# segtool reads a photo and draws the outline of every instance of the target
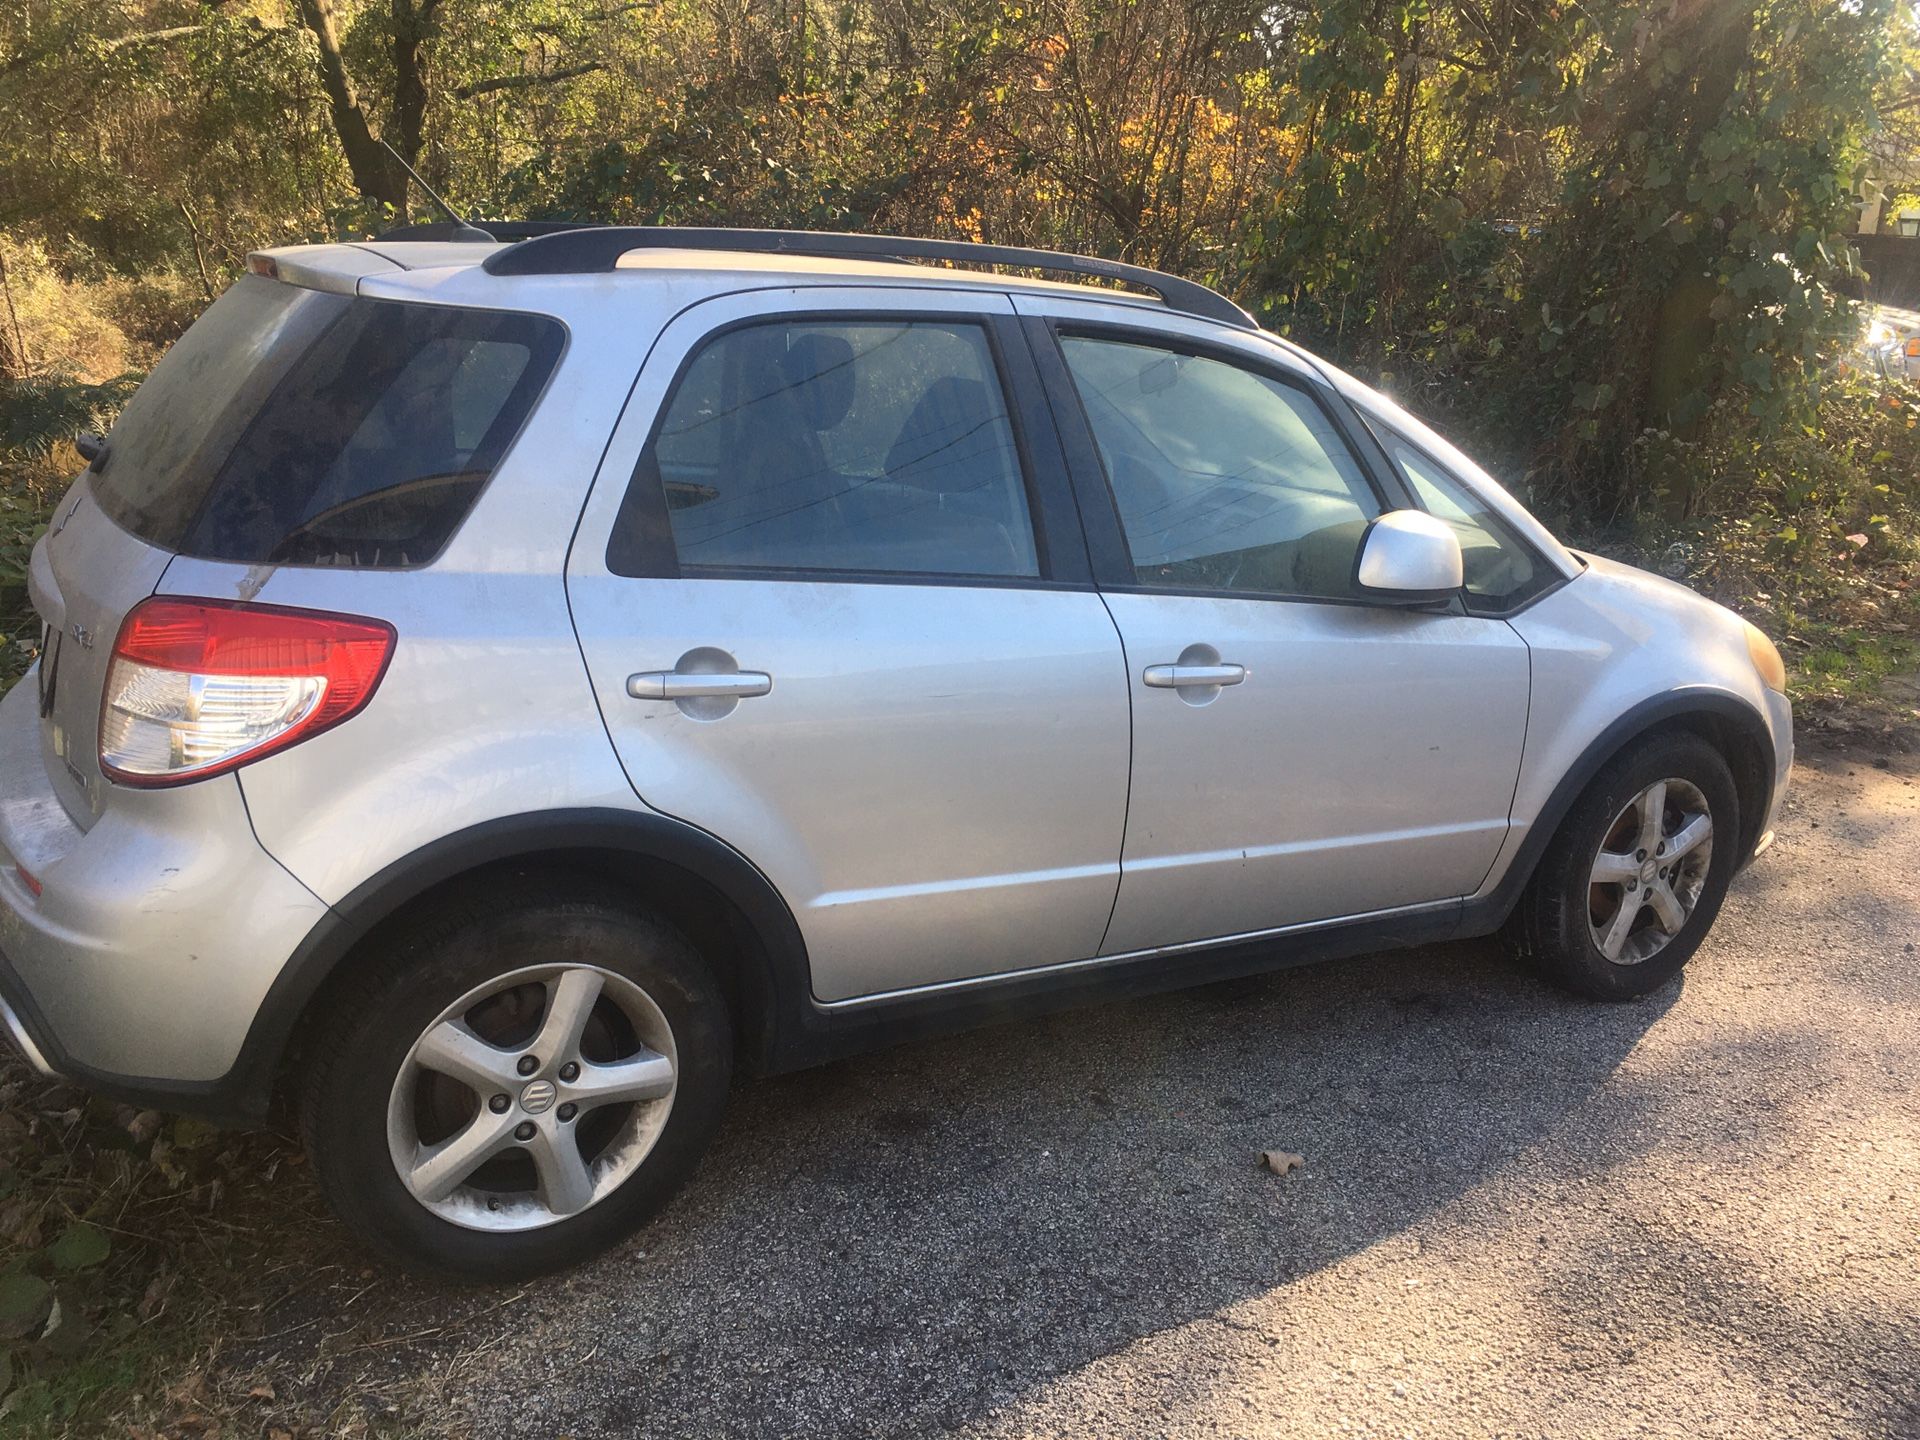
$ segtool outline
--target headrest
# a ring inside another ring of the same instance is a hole
[[[983,452],[998,445],[998,434],[989,422],[996,412],[987,388],[981,381],[962,377],[945,377],[930,385],[908,417],[886,460],[888,477],[895,482],[913,484],[933,491],[957,491],[970,489],[968,468],[978,462]]]
[[[794,339],[780,361],[781,373],[799,405],[808,425],[818,433],[832,429],[845,418],[855,398],[854,347],[846,337],[830,333],[806,332]]]

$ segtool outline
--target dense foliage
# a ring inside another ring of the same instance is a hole
[[[116,376],[139,369],[263,243],[367,234],[426,203],[407,166],[472,214],[891,230],[1072,247],[1205,277],[1281,328],[1389,388],[1483,455],[1538,508],[1587,537],[1730,516],[1780,566],[1812,564],[1795,512],[1826,503],[1873,560],[1900,558],[1915,481],[1900,446],[1850,442],[1863,398],[1838,383],[1857,330],[1858,260],[1845,239],[1872,150],[1884,159],[1915,110],[1912,6],[1893,0],[1655,0],[1587,6],[1520,0],[671,0],[23,0],[0,15],[0,244],[7,304],[0,326],[0,463],[52,485],[45,441],[114,402]],[[1877,525],[1835,497],[1885,486]],[[0,564],[10,565],[30,527],[0,534]],[[0,523],[34,514],[34,493]]]
[[[1739,413],[1775,430],[1805,420],[1852,327],[1845,232],[1878,98],[1902,85],[1911,14],[1891,0],[1662,0],[1578,7],[1553,0],[1120,0],[127,0],[24,0],[0,15],[0,229],[84,281],[167,275],[180,320],[260,243],[362,232],[421,200],[383,139],[461,207],[485,214],[891,229],[1083,248],[1207,276],[1264,316],[1397,387],[1475,442],[1551,511],[1609,521],[1645,502],[1636,437]]]

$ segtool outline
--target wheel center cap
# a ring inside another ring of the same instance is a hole
[[[556,1087],[550,1082],[545,1080],[538,1080],[529,1084],[521,1091],[520,1106],[525,1113],[536,1115],[543,1113],[552,1107],[557,1097]]]
[[[1651,885],[1657,877],[1659,869],[1657,861],[1650,859],[1641,866],[1639,877],[1643,885]]]

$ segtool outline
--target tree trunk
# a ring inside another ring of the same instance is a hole
[[[392,0],[392,26],[390,48],[394,79],[390,121],[387,127],[387,141],[417,170],[424,141],[424,119],[428,100],[423,51],[432,29],[437,0]]]
[[[328,98],[330,116],[357,190],[365,197],[386,203],[404,218],[407,200],[407,177],[373,134],[346,67],[332,0],[298,0],[300,17],[316,41],[320,77]]]

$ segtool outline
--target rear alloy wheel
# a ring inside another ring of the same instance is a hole
[[[1704,938],[1721,904],[1735,868],[1739,802],[1731,773],[1717,750],[1696,734],[1672,731],[1641,742],[1608,764],[1577,800],[1542,858],[1509,923],[1508,937],[1520,953],[1560,985],[1594,998],[1625,999],[1651,993],[1676,974]]]
[[[673,1035],[662,1011],[637,984],[610,971],[579,965],[528,968],[482,983],[449,1006],[416,1042],[391,1087],[386,1132],[396,1172],[417,1201],[450,1223],[480,1230],[519,1231],[547,1226],[580,1213],[610,1195],[646,1161],[670,1114],[677,1072]]]
[[[302,1083],[301,1124],[319,1183],[334,1209],[367,1247],[407,1267],[465,1279],[513,1280],[573,1265],[622,1239],[666,1202],[687,1176],[716,1127],[731,1075],[732,1035],[727,1006],[706,967],[680,934],[609,893],[556,895],[528,884],[466,894],[409,927],[334,991]]]

